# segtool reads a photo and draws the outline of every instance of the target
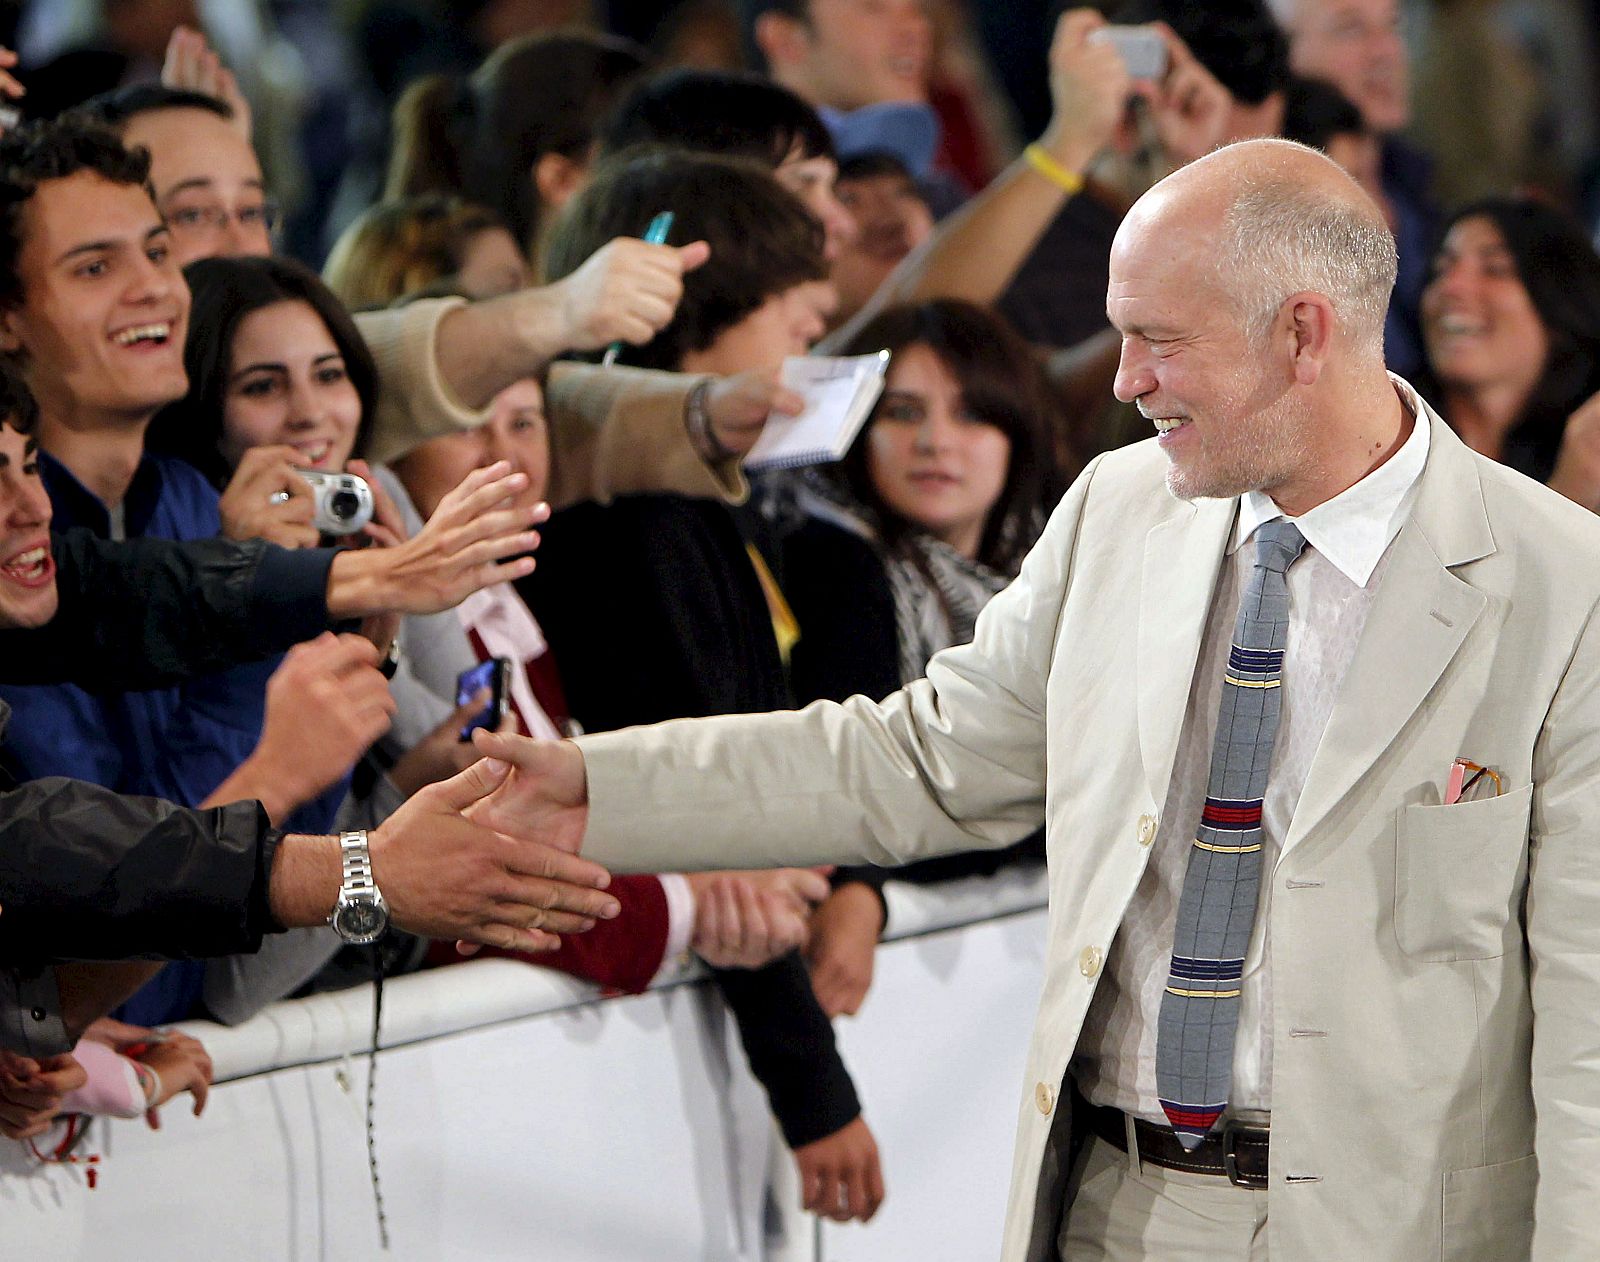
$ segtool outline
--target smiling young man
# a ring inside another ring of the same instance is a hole
[[[55,961],[216,954],[257,949],[266,931],[325,923],[340,894],[341,846],[336,837],[283,836],[255,801],[190,812],[149,798],[129,799],[80,781],[50,779],[14,789],[0,780],[0,1092],[0,1127],[24,1127],[47,1118],[79,1072],[66,1054],[81,1027],[121,996],[127,973],[92,965],[51,966]],[[54,542],[68,599],[61,600],[52,550],[50,504],[39,475],[32,397],[7,367],[0,371],[0,678],[41,681],[69,677],[102,683],[170,684],[190,669],[216,668],[292,641],[296,625],[314,626],[331,613],[374,612],[351,589],[348,555],[282,552],[258,543],[100,543],[81,530]],[[370,837],[373,871],[394,922],[413,931],[530,950],[549,943],[531,928],[580,929],[594,917],[616,914],[603,873],[592,865],[548,868],[552,882],[518,876],[561,857],[466,821],[462,811],[499,778],[493,768],[475,768],[463,778],[425,790]],[[0,700],[0,742],[12,717]]]

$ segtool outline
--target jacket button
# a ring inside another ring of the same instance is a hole
[[[1080,972],[1087,978],[1094,978],[1100,970],[1103,959],[1103,954],[1099,948],[1091,946],[1084,948],[1080,954],[1079,961]]]
[[[1155,838],[1157,829],[1157,821],[1153,816],[1146,814],[1140,817],[1137,828],[1137,835],[1138,843],[1144,847],[1150,846]]]
[[[1054,1091],[1046,1082],[1038,1082],[1035,1089],[1035,1104],[1040,1113],[1047,1116],[1052,1112],[1055,1101]]]

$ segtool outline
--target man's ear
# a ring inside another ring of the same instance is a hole
[[[753,27],[754,40],[766,61],[770,71],[799,62],[806,56],[807,37],[806,24],[789,15],[770,10],[757,17]]]
[[[1291,295],[1280,309],[1280,319],[1284,325],[1284,343],[1291,358],[1292,371],[1298,384],[1307,386],[1315,384],[1328,361],[1335,329],[1335,315],[1332,302],[1323,294],[1307,291]]]
[[[531,173],[537,195],[543,205],[554,211],[562,209],[588,182],[588,163],[558,153],[550,152],[541,156],[535,164]]]

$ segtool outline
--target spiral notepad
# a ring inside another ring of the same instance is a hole
[[[849,449],[883,387],[889,352],[848,357],[802,356],[785,359],[781,373],[782,384],[805,398],[806,407],[797,417],[773,416],[768,419],[761,435],[743,461],[746,469],[755,471],[837,461]]]

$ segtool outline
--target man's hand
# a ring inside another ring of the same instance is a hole
[[[70,1092],[85,1085],[87,1078],[85,1071],[71,1055],[66,1054],[33,1060],[0,1048],[0,1135],[19,1140],[34,1137],[48,1130],[60,1107],[62,1099]]]
[[[20,56],[10,48],[0,46],[0,99],[0,108],[14,110],[13,102],[25,95],[26,87],[10,72],[17,64]],[[4,126],[0,126],[0,136],[8,129]]]
[[[587,780],[582,754],[573,742],[542,740],[511,734],[491,733],[479,730],[472,737],[480,755],[510,767],[510,773],[496,791],[471,807],[468,814],[474,821],[502,832],[538,838],[548,844],[575,856],[580,850],[588,813]]]
[[[686,874],[697,903],[691,949],[712,967],[757,969],[806,943],[810,908],[828,896],[828,879],[812,869],[781,869],[773,871],[742,871]]]
[[[377,667],[379,652],[370,641],[358,635],[326,633],[291,649],[267,683],[263,733],[248,759],[206,800],[209,805],[255,797],[275,822],[337,782],[390,726],[396,706],[386,680]]]
[[[870,1221],[885,1198],[885,1190],[878,1150],[873,1135],[860,1116],[833,1134],[794,1150],[800,1178],[803,1208],[837,1222]]]
[[[871,986],[876,948],[884,921],[883,908],[877,892],[861,882],[842,883],[813,915],[807,956],[814,992],[820,1006],[829,1017],[856,1015]]]
[[[180,25],[173,32],[168,44],[160,82],[167,87],[195,91],[222,100],[232,109],[232,124],[248,142],[252,137],[252,118],[250,105],[239,89],[235,77],[223,64],[203,33]]]
[[[1052,117],[1038,144],[1067,169],[1080,173],[1109,142],[1121,118],[1132,84],[1124,61],[1112,43],[1088,38],[1107,23],[1096,10],[1079,8],[1064,12],[1057,23],[1049,54],[1050,85],[1052,100]]]
[[[780,366],[774,365],[712,380],[706,390],[705,404],[710,436],[725,451],[741,457],[749,452],[759,438],[770,415],[798,416],[806,403],[801,395],[780,385]],[[721,453],[701,449],[701,458],[709,460]]]
[[[1169,59],[1168,72],[1161,83],[1152,88],[1151,103],[1153,121],[1163,149],[1174,164],[1180,166],[1206,155],[1225,140],[1232,101],[1231,94],[1194,56],[1185,44],[1166,23],[1156,22],[1151,26],[1160,32],[1167,43]]]
[[[272,445],[247,449],[222,495],[220,505],[223,536],[236,540],[259,538],[286,548],[316,547],[320,537],[312,524],[315,511],[315,497],[308,482],[296,472],[294,461],[298,453],[286,445]]]
[[[472,593],[499,582],[512,581],[532,572],[539,535],[533,527],[548,518],[548,505],[517,509],[511,498],[527,486],[527,477],[503,461],[470,473],[457,487],[445,495],[425,527],[414,537],[392,547],[345,551],[335,558],[330,573],[327,606],[331,619],[362,617],[385,612],[436,613],[455,606]]]
[[[575,271],[548,288],[559,300],[565,350],[595,350],[620,341],[637,345],[647,343],[672,320],[683,291],[682,277],[708,260],[711,248],[703,241],[681,246],[656,245],[632,238],[618,238],[601,247]]]
[[[509,796],[500,812],[487,810],[492,799],[513,787],[510,761],[480,760],[459,775],[419,791],[370,836],[374,878],[398,927],[429,937],[466,940],[512,950],[546,950],[558,944],[553,935],[585,931],[598,919],[613,919],[621,909],[616,899],[603,891],[611,879],[604,869],[571,853],[577,845],[557,848],[541,825],[542,815],[533,809],[531,782]],[[478,732],[479,742],[518,743],[526,738]],[[507,821],[504,829],[489,822],[488,817]],[[581,781],[583,761],[573,746]]]
[[[1569,418],[1564,429],[1555,468],[1549,483],[1550,487],[1592,511],[1600,511],[1600,394],[1596,394],[1583,403]]]

